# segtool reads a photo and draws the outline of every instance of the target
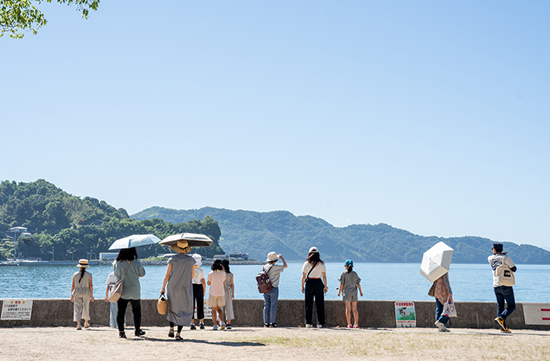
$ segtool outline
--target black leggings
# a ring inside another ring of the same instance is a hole
[[[177,333],[181,333],[183,326],[178,325],[177,328]],[[174,328],[175,324],[176,323],[170,322],[170,327],[173,328]]]
[[[318,324],[323,325],[325,324],[324,294],[324,285],[321,279],[307,279],[305,286],[305,314],[306,324],[312,324],[313,303],[315,298],[315,302],[317,313],[317,318]]]
[[[134,316],[134,326],[136,331],[141,330],[141,310],[140,299],[135,300],[131,299],[126,299],[120,298],[117,303],[118,307],[117,316],[117,323],[119,332],[124,332],[124,328],[125,316],[127,308],[128,303],[130,303],[132,307],[132,311]]]
[[[203,287],[202,283],[200,284],[193,284],[193,290],[194,308],[196,305],[197,311],[197,319],[202,320],[200,319],[204,319],[204,304]]]

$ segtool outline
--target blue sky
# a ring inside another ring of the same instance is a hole
[[[74,8],[56,4],[40,5],[50,23],[35,36],[29,34],[22,40],[0,39],[1,70],[0,117],[3,151],[0,160],[0,180],[33,181],[42,177],[74,195],[95,197],[134,213],[152,206],[186,209],[208,206],[259,211],[287,210],[295,214],[318,216],[339,227],[359,223],[386,223],[418,234],[447,237],[468,235],[550,248],[550,233],[547,228],[550,211],[550,142],[550,27],[548,2],[486,1],[441,2],[437,1],[172,1],[154,2],[119,0],[103,2],[85,21]]]

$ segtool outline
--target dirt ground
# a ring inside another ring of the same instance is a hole
[[[191,331],[186,327],[182,332],[182,342],[167,337],[168,327],[145,327],[146,335],[139,338],[133,336],[133,329],[126,330],[127,339],[119,339],[117,330],[109,327],[93,327],[78,332],[76,328],[60,327],[34,328],[0,328],[0,360],[133,360],[161,360],[169,358],[201,360],[259,360],[269,358],[289,360],[333,360],[337,359],[354,360],[362,359],[385,360],[506,360],[514,361],[531,360],[550,360],[550,331],[515,330],[510,334],[502,334],[497,330],[454,329],[449,333],[438,333],[436,329],[409,328],[363,329],[329,328],[324,329],[235,327],[231,330],[215,331],[210,329]]]

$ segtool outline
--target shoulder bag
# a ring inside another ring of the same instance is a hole
[[[117,302],[120,298],[122,294],[123,286],[123,279],[131,261],[128,261],[128,264],[124,272],[123,277],[112,286],[111,294],[109,297],[109,302]]]

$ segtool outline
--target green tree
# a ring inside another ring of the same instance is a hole
[[[97,10],[99,6],[100,0],[0,0],[0,38],[8,31],[10,37],[19,39],[24,37],[23,31],[30,30],[36,35],[39,28],[46,25],[47,21],[44,14],[33,5],[45,2],[56,2],[69,5],[74,4],[77,6],[77,10],[81,12],[83,17],[87,20],[90,10]]]

